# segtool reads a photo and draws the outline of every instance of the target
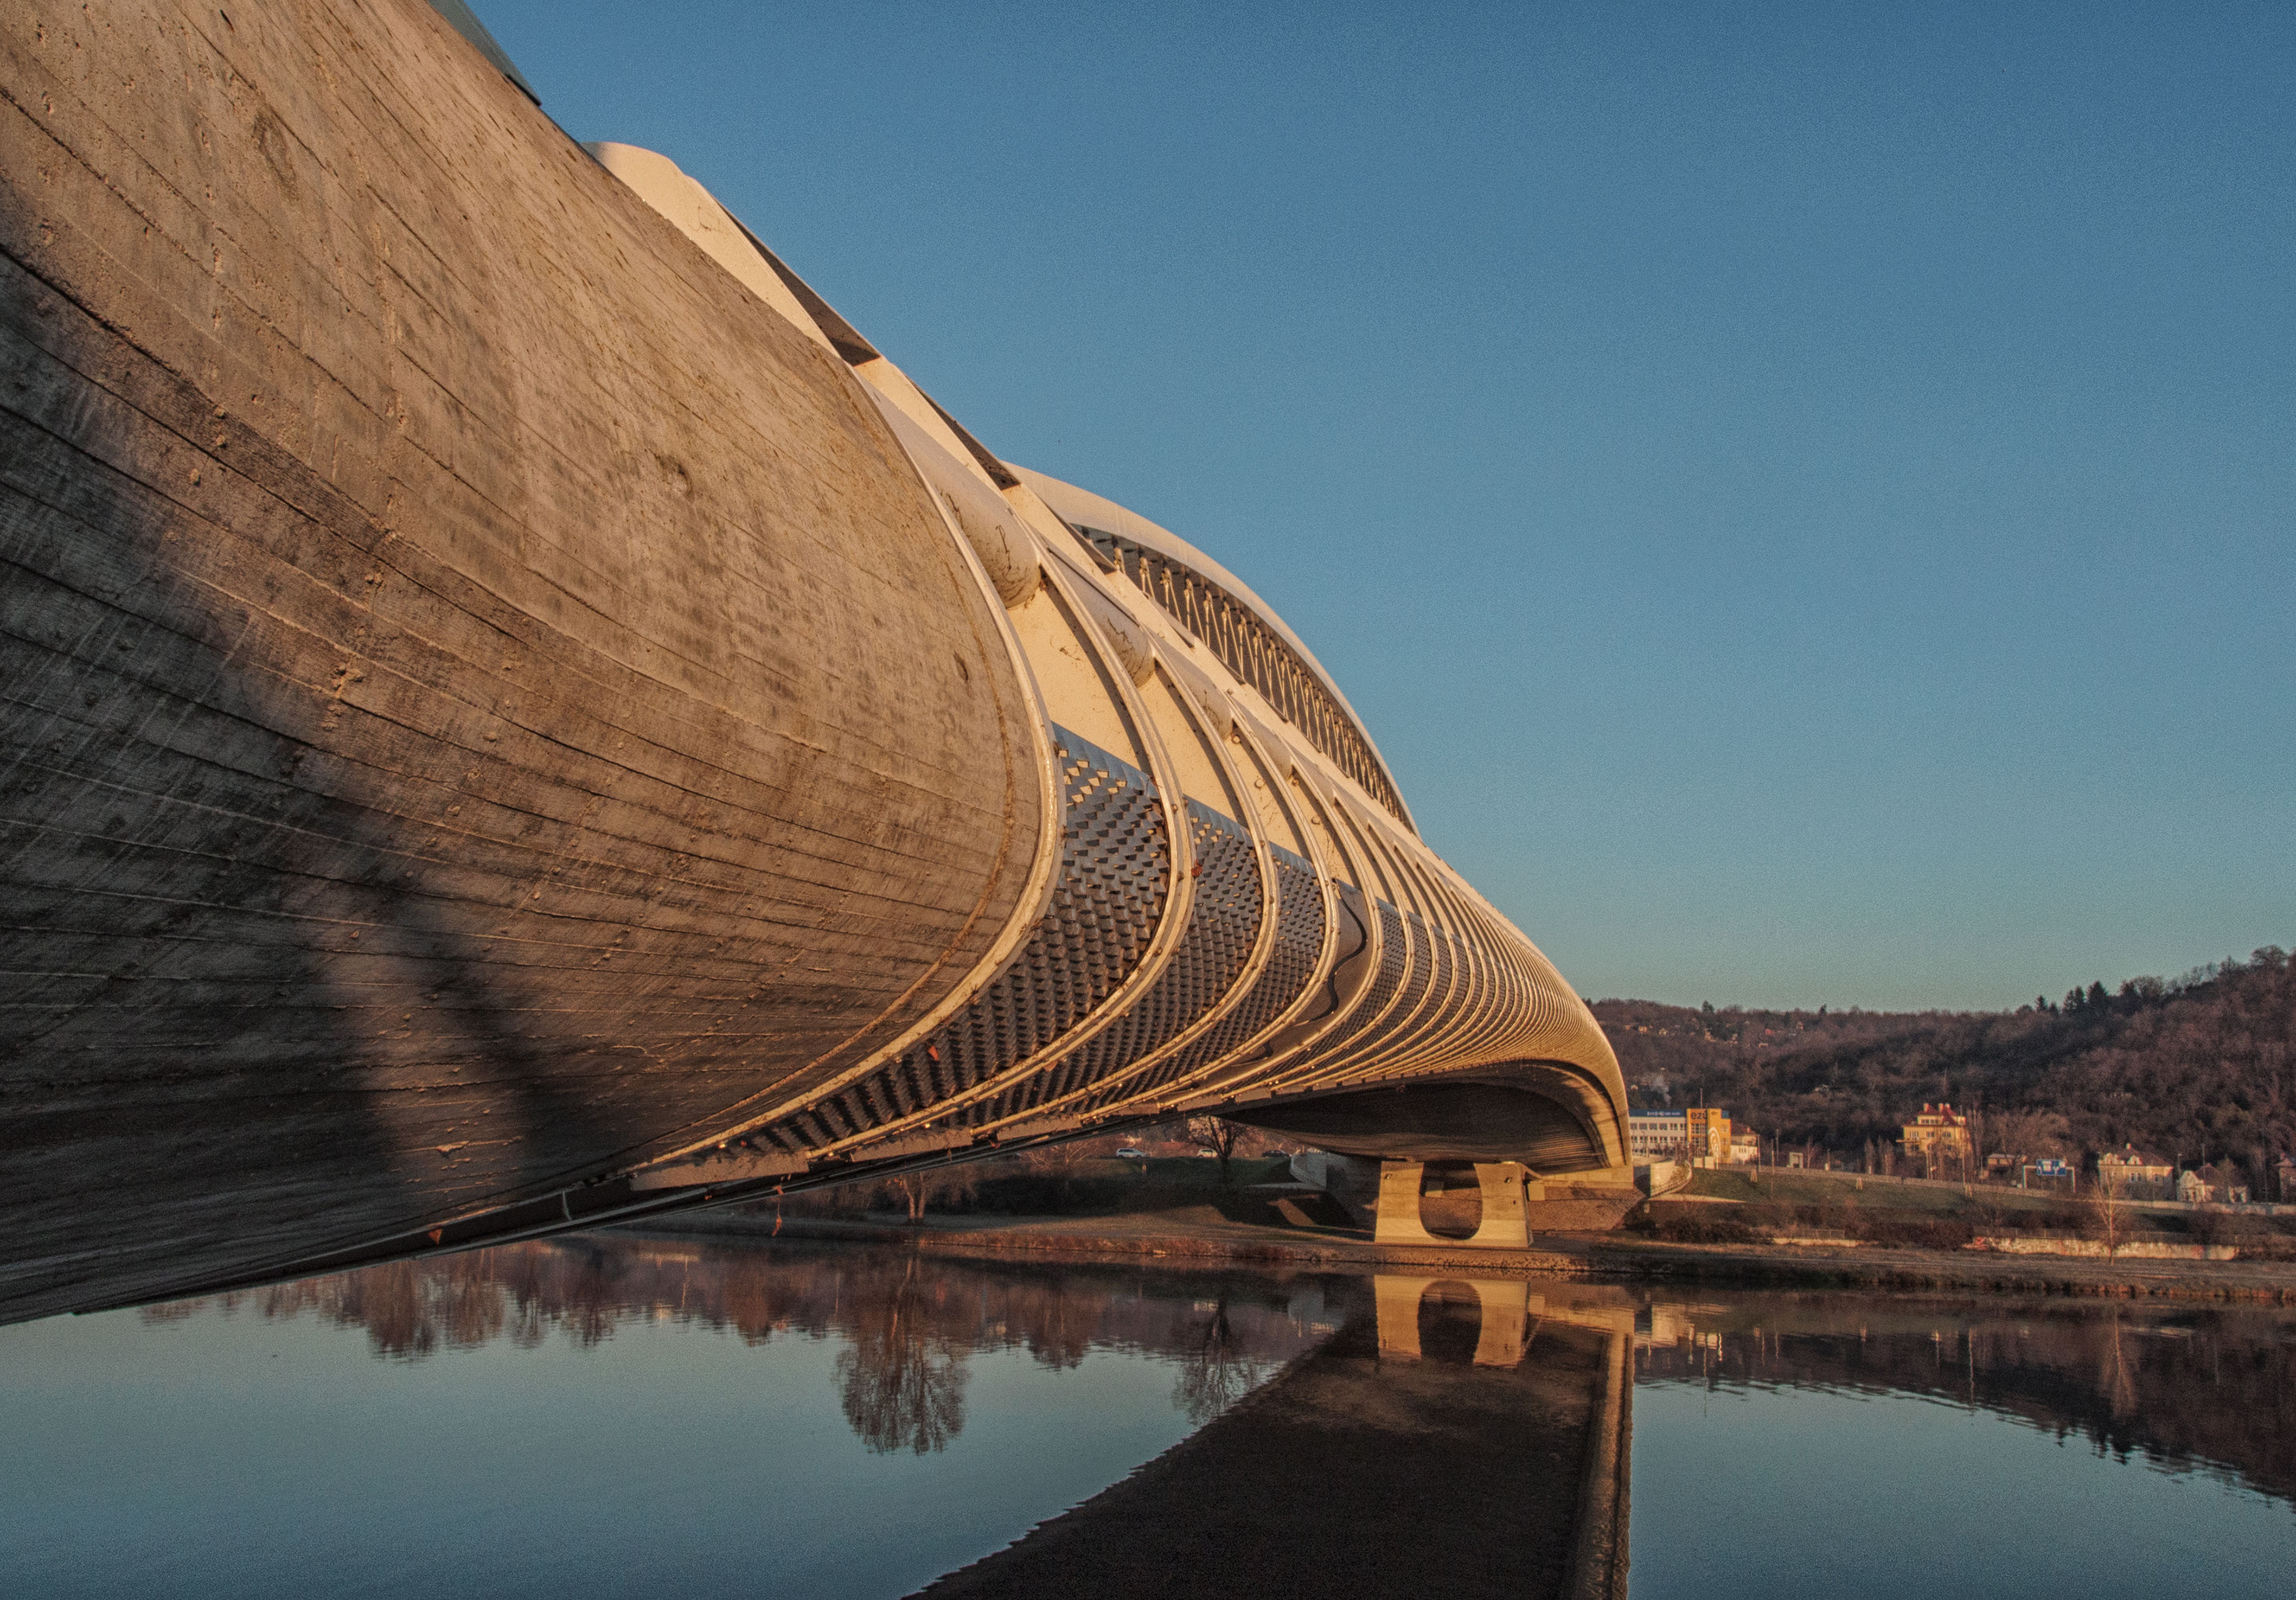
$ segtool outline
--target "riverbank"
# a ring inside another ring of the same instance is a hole
[[[2296,1264],[2167,1259],[2108,1259],[1965,1251],[1786,1245],[1689,1244],[1647,1241],[1628,1234],[1552,1241],[1558,1252],[1582,1253],[1592,1275],[1755,1286],[1972,1292],[2296,1305]]]
[[[1035,1253],[1096,1258],[1190,1258],[1292,1268],[1429,1268],[1591,1279],[1651,1279],[1752,1286],[1927,1290],[2296,1305],[2296,1263],[2145,1259],[2137,1260],[1864,1247],[1682,1243],[1646,1240],[1627,1233],[1543,1235],[1527,1251],[1381,1245],[1362,1230],[1319,1227],[1271,1227],[1232,1221],[1209,1205],[1087,1218],[931,1218],[915,1227],[890,1220],[791,1217],[781,1221],[779,1237],[905,1243],[939,1254],[998,1256]],[[647,1221],[642,1230],[755,1237],[774,1233],[773,1216],[727,1210]]]

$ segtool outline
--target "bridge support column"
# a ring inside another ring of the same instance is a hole
[[[1422,1222],[1421,1191],[1424,1170],[1424,1162],[1388,1161],[1382,1163],[1378,1197],[1374,1215],[1374,1243],[1438,1246],[1449,1243],[1429,1233]]]
[[[1429,1232],[1423,1222],[1421,1194],[1425,1162],[1389,1161],[1382,1162],[1374,1218],[1374,1243],[1460,1248],[1526,1249],[1529,1243],[1527,1202],[1544,1199],[1545,1186],[1519,1162],[1479,1162],[1474,1165],[1481,1202],[1481,1220],[1474,1235],[1464,1240],[1441,1238]]]
[[[1533,1183],[1524,1165],[1509,1161],[1474,1164],[1481,1199],[1481,1219],[1478,1231],[1465,1243],[1475,1247],[1526,1249],[1530,1242],[1525,1203],[1534,1187],[1543,1199],[1544,1185]]]

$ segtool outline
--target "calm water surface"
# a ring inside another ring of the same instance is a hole
[[[1604,1326],[1632,1342],[1631,1575],[1636,1598],[1783,1594],[2145,1595],[2195,1585],[2215,1598],[2296,1591],[2296,1314],[1833,1295],[1710,1295],[1693,1301],[1638,1288],[1531,1284],[1524,1339],[1481,1338],[1476,1294],[1438,1285],[1423,1305],[1423,1340],[1394,1320],[1395,1286],[1360,1277],[950,1260],[882,1249],[600,1235],[332,1277],[224,1299],[0,1330],[0,1594],[898,1596],[1004,1546],[1130,1473],[1316,1350],[1361,1347],[1366,1371],[1418,1374],[1395,1392],[1406,1409],[1439,1362],[1538,1361]],[[1314,1463],[1292,1481],[1249,1491],[1313,1497]]]
[[[1718,1600],[1778,1594],[2150,1596],[2191,1589],[2241,1597],[2296,1595],[2296,1313],[2255,1310],[2136,1310],[2117,1302],[1777,1293],[1723,1294],[1686,1305],[1644,1294],[1637,1340],[1632,1510],[1634,1596]]]

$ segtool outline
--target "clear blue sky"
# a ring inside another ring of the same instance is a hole
[[[570,133],[659,148],[701,180],[994,450],[1118,498],[1216,554],[1279,608],[1342,684],[1396,771],[1430,841],[1537,939],[1583,993],[1722,1003],[1986,1007],[2296,940],[2296,7],[2011,7],[592,5],[479,0],[480,12]]]

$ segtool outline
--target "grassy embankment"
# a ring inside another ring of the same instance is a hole
[[[1218,1161],[1194,1157],[1079,1158],[1054,1166],[999,1161],[952,1171],[929,1196],[924,1221],[935,1229],[976,1232],[1016,1227],[1232,1237],[1242,1229],[1338,1235],[1357,1233],[1336,1202],[1289,1185],[1288,1161],[1279,1156],[1232,1159],[1224,1183]],[[1686,1194],[1646,1204],[1627,1221],[1628,1233],[1678,1244],[1745,1244],[1783,1236],[1830,1237],[1883,1247],[1957,1251],[1979,1235],[2012,1233],[2096,1238],[2105,1225],[2093,1203],[2060,1194],[1989,1185],[1907,1183],[1824,1171],[1711,1169],[1697,1171]],[[2115,1222],[2121,1237],[2238,1244],[2246,1258],[2296,1258],[2296,1220],[2213,1212],[2152,1211],[2125,1205]],[[906,1219],[902,1194],[890,1184],[823,1191],[783,1202],[791,1216],[897,1226]]]
[[[2099,1238],[2107,1221],[2094,1202],[1999,1186],[1886,1182],[1841,1172],[1710,1169],[1696,1172],[1686,1198],[1652,1202],[1628,1221],[1629,1229],[1671,1242],[1698,1243],[1753,1243],[1776,1236],[1831,1236],[1894,1247],[1958,1249],[1978,1235],[2013,1233]],[[2239,1246],[2244,1258],[2296,1259],[2296,1218],[2270,1218],[2226,1212],[2154,1210],[2124,1203],[2114,1223],[2123,1235]]]

